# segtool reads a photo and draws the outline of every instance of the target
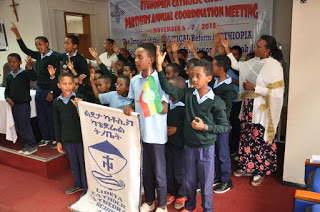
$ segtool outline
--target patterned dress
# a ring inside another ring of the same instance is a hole
[[[277,148],[274,140],[270,145],[268,141],[263,141],[264,131],[265,131],[264,127],[259,124],[252,124],[252,112],[254,99],[244,99],[241,121],[241,130],[239,146],[239,167],[245,171],[249,173],[257,174],[262,175],[270,175],[271,172],[275,172],[277,168],[277,157],[276,152]]]

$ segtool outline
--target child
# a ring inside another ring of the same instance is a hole
[[[85,168],[84,155],[80,123],[80,119],[75,104],[79,99],[76,98],[83,98],[83,96],[73,92],[74,82],[72,74],[68,73],[62,73],[59,77],[57,86],[61,89],[62,93],[59,97],[55,99],[53,104],[54,112],[54,127],[57,139],[57,149],[59,153],[63,153],[65,151],[67,155],[70,162],[71,168],[74,178],[74,186],[66,190],[64,194],[72,194],[79,191],[83,190],[84,195],[87,191],[87,182]]]
[[[166,74],[166,77],[168,80],[172,78],[180,75],[180,72],[181,74],[183,70],[181,69],[183,68],[179,67],[181,66],[175,63],[169,63],[166,68],[165,70]]]
[[[42,139],[38,145],[39,146],[43,146],[47,145],[50,141],[55,141],[54,127],[53,118],[53,91],[49,89],[51,89],[51,85],[50,76],[47,70],[48,65],[51,65],[59,70],[60,62],[58,53],[50,49],[49,48],[49,43],[47,38],[42,36],[35,37],[35,44],[38,51],[33,51],[27,48],[24,43],[21,37],[17,27],[12,23],[13,25],[11,29],[16,36],[19,45],[22,51],[26,54],[30,56],[38,62],[36,62],[37,84],[35,102],[36,102],[37,118]],[[58,77],[59,71],[55,72],[55,77]]]
[[[167,123],[168,127],[168,141],[166,144],[166,159],[167,187],[168,192],[167,199],[167,205],[174,201],[174,207],[177,209],[181,209],[184,207],[186,199],[185,184],[185,179],[184,154],[184,147],[183,128],[185,112],[185,108],[183,103],[170,96],[170,103],[169,101],[170,109],[168,115]],[[184,89],[186,86],[184,78],[177,76],[168,80],[174,86]]]
[[[109,105],[110,107],[123,110],[124,107],[132,102],[132,99],[127,98],[129,89],[130,81],[128,76],[123,75],[119,77],[118,77],[116,85],[116,91],[113,91],[105,93],[100,93],[96,87],[92,85],[93,92],[96,98],[98,98],[102,105]]]
[[[161,88],[158,78],[158,73],[153,68],[153,63],[155,62],[156,54],[156,48],[153,44],[147,43],[143,43],[138,45],[135,53],[136,57],[135,61],[137,69],[142,71],[134,77],[133,77],[130,83],[130,87],[128,97],[134,100],[132,104],[125,107],[123,112],[127,115],[130,115],[134,108],[137,113],[143,114],[139,99],[145,84],[151,75],[154,79],[162,102],[163,108],[162,112],[145,118],[142,114],[141,117],[141,131],[143,151],[143,180],[146,202],[141,205],[140,210],[142,212],[151,211],[155,209],[155,189],[157,190],[158,206],[155,212],[166,212],[167,194],[166,170],[165,153],[165,144],[167,140],[167,123],[168,97]]]
[[[186,187],[187,200],[185,206],[184,212],[189,211],[196,211],[196,192],[199,181],[201,186],[202,206],[204,211],[213,212],[213,203],[212,205],[213,193],[212,187],[214,180],[214,154],[215,148],[214,144],[218,133],[227,132],[228,124],[225,111],[225,105],[221,98],[215,95],[210,87],[208,87],[208,83],[212,80],[212,63],[202,60],[195,62],[191,77],[194,88],[189,88],[181,89],[169,84],[162,70],[162,65],[165,55],[160,52],[160,47],[157,45],[157,70],[159,73],[159,79],[164,91],[178,100],[184,102],[185,106],[185,117],[183,134],[185,139]]]
[[[27,70],[20,69],[20,65],[22,64],[20,55],[16,53],[10,53],[7,58],[9,67],[10,67],[11,71],[9,75],[6,78],[5,98],[8,103],[12,108],[12,112],[16,128],[21,137],[23,145],[23,149],[17,152],[20,154],[27,155],[31,155],[37,151],[36,142],[32,129],[30,122],[30,115],[31,111],[30,104],[31,99],[30,92],[30,80],[36,80],[36,74],[31,65],[32,59],[28,56],[27,63]]]
[[[123,75],[124,69],[124,65],[127,61],[123,59],[119,60],[115,63],[115,72],[116,76],[120,76]]]
[[[231,163],[229,147],[228,145],[229,141],[229,128],[227,132],[219,133],[217,135],[217,139],[215,144],[216,150],[215,166],[216,174],[214,186],[219,185],[213,189],[215,193],[224,193],[228,191],[234,187],[230,178],[231,170]],[[215,79],[213,87],[213,91],[215,95],[219,96],[224,102],[226,106],[226,111],[227,118],[229,118],[233,102],[237,94],[232,84],[232,78],[225,73],[230,69],[231,63],[230,59],[225,55],[219,55],[214,58],[213,65],[213,72]]]
[[[194,66],[194,63],[200,59],[195,58],[191,58],[193,59],[190,59],[187,63],[186,73],[188,77],[189,78],[185,81],[188,88],[193,87],[192,83],[192,79],[190,79],[190,78],[192,74],[192,70]]]
[[[60,54],[60,60],[65,64],[67,64],[68,70],[69,71],[71,71],[74,76],[78,76],[82,74],[84,74],[88,75],[88,69],[86,60],[79,53],[77,49],[79,44],[79,39],[77,36],[73,35],[67,35],[65,39],[64,45],[65,51],[68,53]]]
[[[123,75],[125,75],[129,77],[130,81],[131,81],[131,80],[137,73],[138,72],[134,63],[132,62],[127,62],[126,64],[125,62],[124,68]]]
[[[105,40],[103,44],[104,50],[105,52],[100,55],[99,58],[102,62],[107,68],[108,69],[112,68],[111,67],[112,62],[115,63],[118,59],[117,55],[114,53],[113,48],[113,44],[116,42],[112,39],[109,38]],[[87,61],[88,65],[92,66],[94,69],[98,69],[99,67],[98,61],[90,60],[87,59]],[[94,59],[96,59],[95,57]]]

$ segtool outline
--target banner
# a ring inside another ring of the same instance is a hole
[[[69,208],[75,211],[88,212],[104,211],[113,212],[132,212],[139,211],[140,203],[140,182],[141,148],[138,113],[134,113],[130,116],[123,115],[123,111],[99,105],[84,102],[80,102],[78,106],[81,123],[87,179],[88,183],[88,190],[87,194]]]
[[[138,44],[144,42],[152,42],[156,44],[161,44],[161,34],[166,34],[166,40],[176,39],[178,43],[184,43],[186,39],[192,41],[195,45],[197,51],[202,50],[210,53],[212,47],[214,35],[219,31],[225,38],[230,37],[230,46],[239,45],[242,49],[245,55],[250,52],[254,51],[254,46],[258,38],[262,35],[267,34],[271,35],[272,27],[273,0],[169,0],[109,0],[109,15],[111,38],[115,40],[121,48],[123,41],[127,41],[129,51],[132,55]]]

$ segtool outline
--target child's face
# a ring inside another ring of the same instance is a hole
[[[174,78],[172,77],[179,76],[177,75],[179,74],[174,72],[172,67],[168,66],[165,71],[166,73],[166,78],[169,79]]]
[[[100,94],[101,93],[105,93],[109,92],[111,85],[111,84],[106,82],[105,79],[99,79],[95,82],[97,82],[96,85],[97,83],[97,88]]]
[[[201,89],[208,86],[208,83],[212,80],[212,76],[207,76],[205,72],[204,73],[204,68],[201,66],[197,66],[193,68],[191,76],[192,82],[192,83],[195,89]]]
[[[15,57],[8,57],[8,64],[10,68],[10,70],[12,70],[14,72],[18,72],[20,69],[20,65],[23,63],[20,61]]]
[[[124,69],[124,62],[122,61],[117,61],[115,67],[116,70],[120,77],[123,73]]]
[[[60,82],[58,82],[58,86],[62,92],[63,93],[63,97],[67,97],[71,96],[72,93],[75,86],[74,80],[73,78],[68,76],[63,76],[65,77],[61,77]]]
[[[136,49],[135,55],[136,55],[135,61],[136,67],[139,71],[149,71],[149,69],[152,69],[152,63],[154,62],[154,58],[149,56],[147,50],[143,49],[145,48],[138,47],[140,48]]]
[[[129,66],[124,66],[123,71],[123,75],[130,76],[131,73],[132,75],[132,73]]]
[[[96,85],[97,83],[97,79],[101,76],[103,75],[99,73],[95,73],[94,77],[94,81]]]
[[[125,79],[121,78],[118,78],[117,81],[116,86],[116,90],[118,94],[124,97],[127,97],[129,89],[129,85],[127,84]]]
[[[180,53],[178,53],[178,58],[180,58],[186,61],[187,61],[188,56],[185,57],[184,54]]]
[[[217,61],[215,60],[213,60],[213,74],[214,76],[218,76],[219,77],[221,73],[221,67],[218,67],[217,65]]]
[[[74,87],[73,92],[77,93],[79,86],[79,78],[74,78],[74,82],[75,86]]]
[[[66,52],[73,52],[77,47],[77,45],[72,43],[72,39],[70,38],[65,38],[64,47]],[[70,56],[72,56],[71,54]]]
[[[41,39],[36,39],[35,41],[35,45],[38,51],[42,54],[46,54],[48,51],[49,45],[50,44],[45,42]]]
[[[233,55],[237,61],[239,61],[241,56],[239,53],[240,52],[236,49],[232,49],[230,50]]]

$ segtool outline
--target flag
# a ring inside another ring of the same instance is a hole
[[[145,118],[159,113],[163,110],[162,103],[155,80],[153,76],[149,76],[143,88],[139,98],[141,107]]]

